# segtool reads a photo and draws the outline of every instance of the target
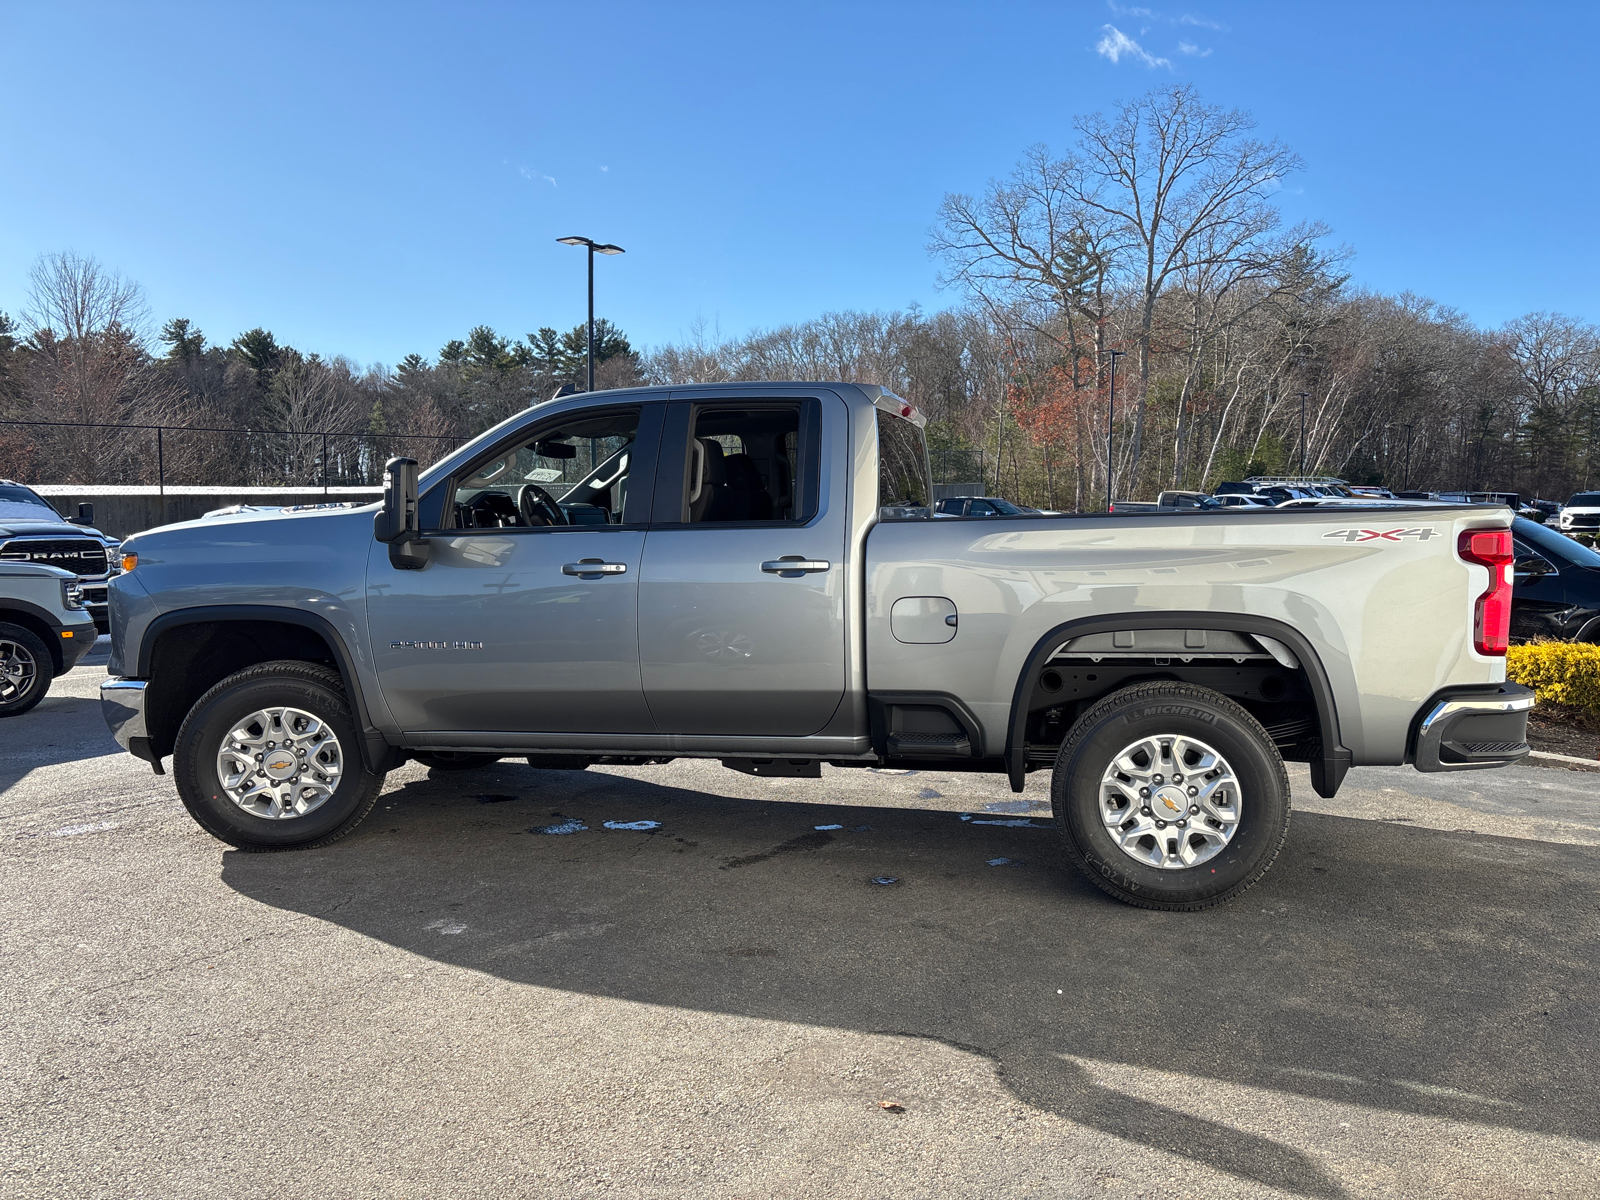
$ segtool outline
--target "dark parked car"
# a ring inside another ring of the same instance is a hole
[[[1510,635],[1518,639],[1550,638],[1584,642],[1600,642],[1600,554],[1543,525],[1518,517],[1512,525],[1514,553],[1513,600]]]
[[[93,527],[93,504],[80,504],[77,518],[64,518],[46,499],[24,484],[0,478],[0,561],[26,563],[55,567],[77,575],[81,579],[84,604],[101,634],[109,633],[107,580],[119,570],[119,541]]]
[[[953,497],[938,500],[934,509],[937,514],[948,516],[975,517],[1002,515],[1013,516],[1039,512],[1039,510],[1021,507],[1003,499],[990,497]]]

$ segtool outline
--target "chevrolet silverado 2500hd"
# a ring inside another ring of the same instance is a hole
[[[391,461],[385,501],[375,509],[241,514],[145,531],[124,544],[126,572],[112,581],[113,650],[103,707],[119,742],[159,770],[170,755],[180,796],[199,824],[226,842],[253,851],[320,845],[345,835],[372,809],[385,772],[412,756],[443,767],[518,755],[545,767],[705,756],[750,773],[818,776],[821,764],[1002,772],[1019,791],[1029,770],[1051,767],[1055,823],[1066,854],[1113,896],[1156,908],[1203,908],[1248,888],[1273,862],[1289,823],[1285,759],[1307,761],[1314,788],[1331,797],[1351,764],[1413,764],[1423,772],[1493,767],[1522,758],[1531,691],[1504,681],[1512,544],[1505,508],[1469,505],[1408,510],[933,518],[921,414],[881,387],[847,384],[729,384],[581,394],[538,405],[490,430],[420,474],[410,460]]]

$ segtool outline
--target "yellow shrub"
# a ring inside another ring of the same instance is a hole
[[[1557,642],[1552,641],[1513,646],[1507,652],[1507,679],[1534,688],[1539,700],[1582,709],[1600,718],[1600,645]]]

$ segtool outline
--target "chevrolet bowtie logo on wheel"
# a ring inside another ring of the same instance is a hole
[[[1331,531],[1322,535],[1324,539],[1336,539],[1351,543],[1377,540],[1395,542],[1407,539],[1426,541],[1438,535],[1438,531],[1432,527],[1393,528],[1385,531],[1367,529],[1347,529]]]

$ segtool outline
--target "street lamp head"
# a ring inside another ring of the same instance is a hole
[[[593,246],[594,250],[598,253],[608,255],[618,255],[626,252],[620,247],[609,243],[607,244],[597,244]]]
[[[561,244],[576,246],[594,246],[592,240],[584,237],[574,236],[555,239]]]

